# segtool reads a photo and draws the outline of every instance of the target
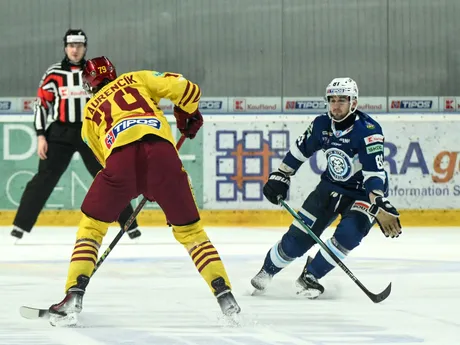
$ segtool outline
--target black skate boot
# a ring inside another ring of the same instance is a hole
[[[73,287],[69,288],[65,297],[60,303],[52,305],[49,309],[50,317],[50,324],[53,326],[60,326],[64,327],[75,326],[78,320],[77,315],[81,312],[82,308],[83,297],[85,292],[86,287],[89,282],[89,277],[81,275],[77,279],[77,285]]]
[[[227,316],[231,316],[238,313],[242,310],[237,303],[229,287],[225,284],[225,280],[221,277],[219,277],[212,281],[211,284],[215,291],[215,295],[223,314]]]
[[[137,228],[133,228],[135,229],[131,229],[127,230],[128,236],[129,234],[130,239],[135,239],[141,236],[141,233],[139,229]]]
[[[307,262],[301,274],[296,282],[296,286],[301,289],[297,293],[297,295],[301,295],[306,297],[310,299],[314,299],[319,298],[317,297],[325,291],[324,287],[318,282],[317,278],[307,271],[307,267],[313,259],[310,257],[308,257]]]
[[[251,281],[251,284],[255,289],[252,295],[259,295],[264,293],[266,288],[273,278],[273,275],[272,275],[267,272],[262,268],[257,274]]]
[[[23,239],[22,238],[24,234],[24,231],[21,229],[17,227],[14,227],[10,234],[12,234],[10,235],[16,238],[15,240]]]

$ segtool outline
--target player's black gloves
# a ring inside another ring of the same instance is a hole
[[[287,195],[290,185],[290,178],[287,174],[280,171],[275,171],[270,174],[268,180],[265,184],[263,188],[263,193],[268,200],[275,205],[279,205],[278,196],[279,196],[284,200],[286,199]]]
[[[379,225],[381,230],[385,236],[393,238],[398,237],[402,233],[402,229],[399,218],[399,213],[395,207],[391,204],[389,200],[382,196],[375,196],[374,202],[371,206],[368,211],[376,220]]]

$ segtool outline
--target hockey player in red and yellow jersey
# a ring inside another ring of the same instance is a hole
[[[84,88],[94,95],[85,107],[82,136],[104,168],[95,178],[81,206],[83,216],[80,222],[72,255],[65,288],[66,296],[63,301],[50,307],[51,323],[71,325],[76,323],[76,315],[81,311],[83,295],[96,262],[100,245],[110,223],[118,219],[119,214],[130,200],[142,194],[150,201],[156,201],[162,209],[172,226],[175,238],[186,248],[198,270],[216,297],[223,313],[227,315],[238,313],[240,309],[231,292],[231,285],[220,256],[204,231],[187,176],[177,152],[170,126],[158,105],[161,98],[167,98],[175,104],[174,112],[178,130],[192,140],[204,122],[197,106],[201,95],[200,88],[179,74],[150,71],[140,71],[123,74],[118,77],[112,64],[105,56],[87,60],[83,73]]]

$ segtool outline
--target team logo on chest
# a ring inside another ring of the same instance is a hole
[[[328,170],[333,179],[337,181],[347,181],[350,177],[354,175],[354,167],[353,163],[352,158],[348,156],[345,152],[337,148],[331,148],[325,151],[327,162]]]

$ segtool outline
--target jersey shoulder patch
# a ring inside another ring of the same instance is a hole
[[[359,128],[362,131],[371,133],[376,132],[377,132],[381,133],[382,131],[381,127],[377,121],[372,118],[367,114],[362,112],[358,112],[357,117],[355,123],[355,127]]]

